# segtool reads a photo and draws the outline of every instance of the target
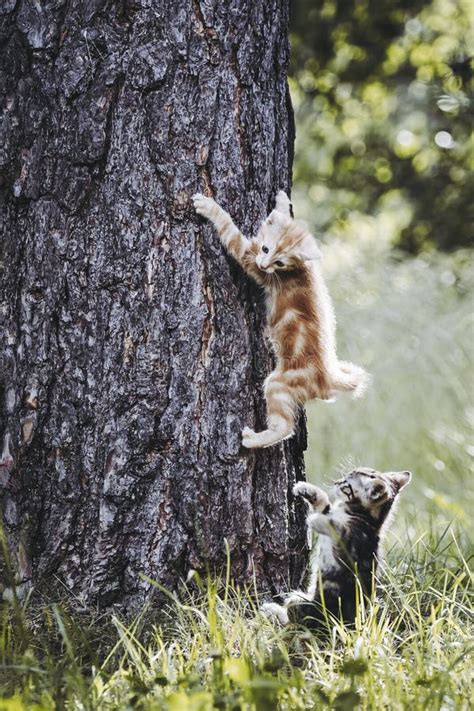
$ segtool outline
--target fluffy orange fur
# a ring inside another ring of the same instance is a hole
[[[269,330],[276,358],[276,367],[264,383],[269,428],[258,433],[246,427],[242,433],[242,444],[248,448],[267,447],[291,436],[294,430],[295,415],[299,404],[314,398],[326,400],[333,398],[336,391],[351,391],[356,398],[364,393],[368,379],[367,373],[359,366],[337,359],[335,335],[336,322],[331,301],[319,267],[320,252],[314,239],[303,226],[297,224],[291,217],[290,202],[286,194],[282,190],[277,195],[275,208],[262,224],[255,238],[249,240],[243,236],[230,217],[213,199],[197,194],[192,197],[196,211],[214,224],[225,248],[265,291]]]

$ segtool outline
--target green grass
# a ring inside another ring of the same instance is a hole
[[[262,711],[310,709],[432,710],[471,709],[474,638],[472,620],[472,548],[470,519],[474,495],[471,481],[473,404],[470,398],[472,341],[472,293],[466,254],[395,262],[368,252],[361,254],[341,241],[327,250],[328,280],[338,313],[340,356],[365,364],[375,378],[366,399],[358,402],[342,397],[334,406],[317,402],[308,406],[310,446],[307,461],[310,479],[325,484],[349,459],[382,468],[412,469],[415,479],[402,496],[395,523],[389,537],[382,594],[370,609],[360,609],[355,630],[335,625],[331,639],[323,641],[301,629],[276,627],[260,615],[253,591],[238,591],[229,583],[195,580],[192,590],[185,587],[169,600],[160,618],[146,609],[141,617],[128,625],[118,618],[68,612],[53,605],[30,600],[5,602],[0,614],[0,711],[45,710],[191,710]]]

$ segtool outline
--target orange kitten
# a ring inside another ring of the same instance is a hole
[[[275,370],[270,374],[265,383],[268,420],[268,429],[258,433],[246,427],[242,433],[242,444],[248,448],[267,447],[291,436],[294,430],[295,415],[299,404],[314,398],[327,400],[333,397],[336,391],[352,391],[355,397],[362,396],[369,377],[363,369],[349,362],[339,361],[336,352],[335,329],[336,324],[332,304],[317,261],[320,255],[317,243],[305,228],[295,223],[290,214],[291,204],[286,194],[281,190],[277,195],[275,208],[262,224],[255,238],[249,240],[243,236],[230,217],[213,199],[197,194],[192,197],[196,211],[214,224],[225,248],[265,291],[269,329],[277,361]]]

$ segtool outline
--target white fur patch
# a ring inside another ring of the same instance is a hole
[[[295,309],[288,308],[280,319],[276,325],[276,328],[287,324],[294,320],[300,319],[300,315]]]
[[[306,344],[306,339],[300,328],[298,335],[297,335],[295,339],[294,348],[294,355],[300,355],[304,348]]]
[[[271,619],[276,619],[283,625],[287,625],[289,621],[288,613],[286,608],[276,603],[264,603],[260,609],[263,614],[267,617]]]

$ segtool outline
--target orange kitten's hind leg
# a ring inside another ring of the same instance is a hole
[[[289,427],[281,428],[277,427],[273,428],[269,427],[268,429],[261,432],[257,432],[246,426],[242,431],[242,443],[244,447],[249,449],[258,448],[266,448],[286,439],[293,435],[293,428]]]
[[[265,394],[267,406],[268,429],[258,433],[246,427],[242,432],[242,445],[247,448],[259,448],[271,446],[293,435],[296,403],[291,389],[277,373],[272,373],[267,379],[265,386]]]

